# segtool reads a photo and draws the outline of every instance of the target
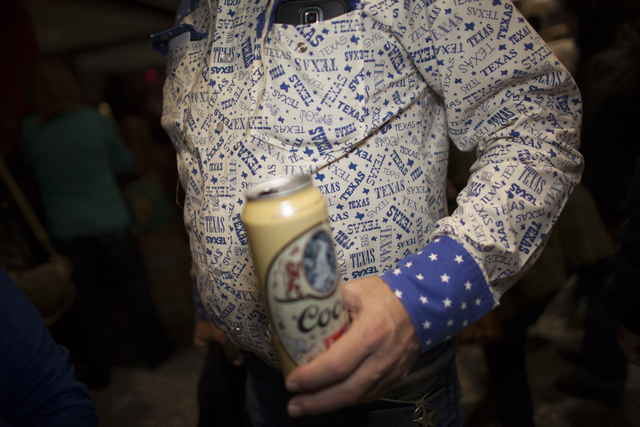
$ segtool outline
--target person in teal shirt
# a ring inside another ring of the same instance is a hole
[[[37,116],[29,116],[23,123],[23,137],[27,154],[36,176],[45,210],[49,233],[55,238],[72,238],[118,230],[128,227],[131,223],[131,217],[117,181],[116,174],[129,172],[133,165],[133,156],[113,124],[93,108],[79,105],[73,110],[67,111],[43,121]]]
[[[133,155],[117,131],[115,124],[94,109],[80,104],[80,90],[70,71],[60,61],[42,58],[29,68],[28,78],[33,114],[24,120],[22,129],[25,151],[34,172],[46,216],[46,224],[56,250],[70,259],[73,265],[73,278],[78,290],[74,308],[53,327],[54,337],[69,349],[71,359],[79,365],[79,378],[91,387],[98,388],[107,385],[113,361],[104,318],[103,293],[108,288],[116,288],[121,294],[143,362],[152,369],[168,357],[171,346],[164,332],[152,301],[136,241],[129,229],[132,219],[117,180],[117,174],[129,171],[133,166]]]

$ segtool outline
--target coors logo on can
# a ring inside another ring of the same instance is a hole
[[[296,365],[304,364],[326,350],[346,329],[346,308],[339,291],[339,276],[328,223],[322,223],[297,238],[276,257],[268,272],[266,286],[266,299],[269,305],[274,327],[284,349]]]
[[[263,294],[268,305],[268,312],[285,376],[296,366],[306,363],[328,349],[336,339],[344,333],[348,325],[348,315],[341,291],[341,283],[324,196],[311,183],[311,176],[278,176],[254,186],[247,193],[247,204],[243,212],[243,219]]]

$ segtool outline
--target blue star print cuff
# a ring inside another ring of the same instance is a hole
[[[397,264],[396,269],[387,271],[380,276],[396,294],[409,314],[417,334],[423,352],[446,340],[454,337],[480,318],[494,307],[494,299],[488,285],[477,264],[461,244],[449,237],[439,237],[420,251],[405,258]]]

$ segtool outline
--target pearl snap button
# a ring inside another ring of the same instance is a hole
[[[222,122],[217,122],[216,126],[216,130],[219,132],[222,132],[224,128],[224,123]]]
[[[219,277],[222,276],[222,272],[223,273],[221,269],[216,267],[216,268],[213,269],[213,274],[215,277]]]
[[[296,49],[299,53],[303,53],[306,52],[307,48],[307,47],[306,43],[302,42],[301,42],[297,45]]]

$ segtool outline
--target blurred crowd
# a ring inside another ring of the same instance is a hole
[[[122,362],[114,352],[123,332],[109,324],[113,312],[123,312],[135,347],[134,361],[153,369],[163,363],[175,348],[175,340],[166,332],[169,320],[162,317],[140,246],[141,238],[180,222],[180,196],[173,148],[159,126],[161,84],[151,84],[141,75],[103,76],[102,99],[87,102],[70,58],[43,58],[34,39],[26,38],[15,67],[9,81],[25,90],[0,94],[0,155],[48,233],[50,247],[42,244],[8,186],[0,184],[0,266],[9,273],[25,271],[47,261],[53,251],[71,261],[76,289],[75,303],[48,328],[54,340],[68,349],[78,380],[90,388],[107,387],[113,365]],[[583,95],[584,109],[581,149],[586,166],[581,185],[574,191],[538,263],[505,295],[499,308],[461,337],[462,342],[482,343],[488,365],[488,383],[496,399],[497,416],[503,426],[533,426],[533,406],[526,370],[527,332],[562,288],[570,281],[573,304],[566,311],[567,322],[586,331],[582,348],[564,348],[561,356],[580,361],[579,369],[557,379],[555,386],[569,393],[606,400],[620,395],[624,390],[628,362],[615,340],[619,321],[616,313],[603,303],[605,288],[612,275],[612,259],[621,242],[620,231],[629,214],[625,205],[640,152],[637,129],[640,89],[640,3],[634,0],[518,0],[515,4],[574,76]],[[234,390],[233,395],[241,396],[242,362],[220,344],[212,343],[201,381],[201,407],[209,400],[230,398],[206,386],[208,378],[216,377],[217,389]],[[457,190],[464,187],[474,156],[452,150],[449,184],[450,209],[454,209]],[[203,413],[201,425],[216,425],[216,414]],[[191,278],[184,274],[187,292]],[[117,293],[111,300],[104,296]]]

